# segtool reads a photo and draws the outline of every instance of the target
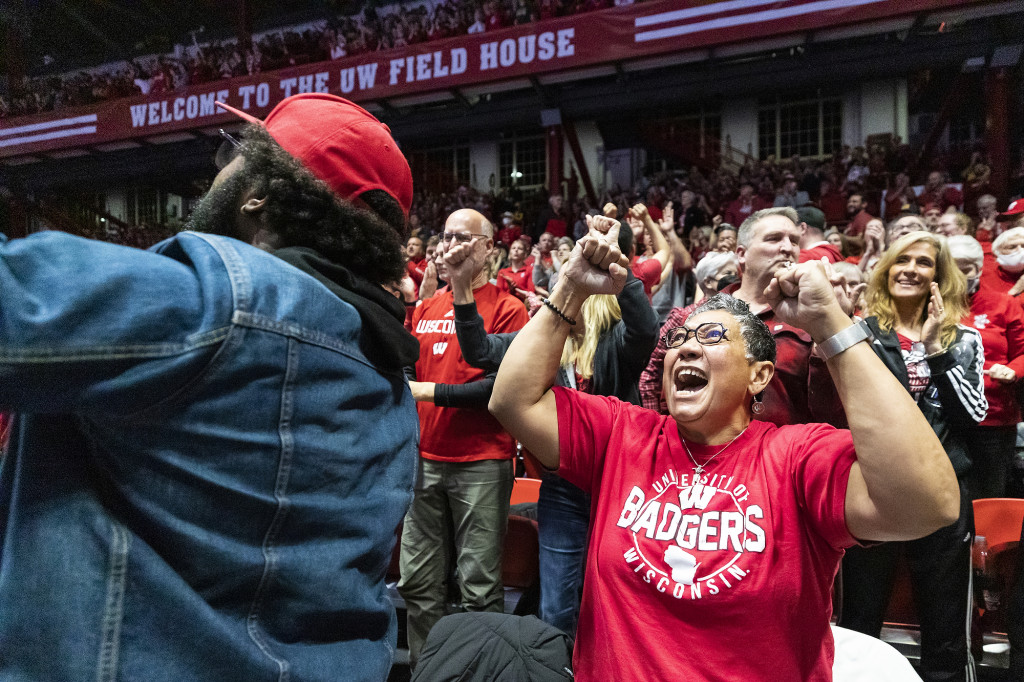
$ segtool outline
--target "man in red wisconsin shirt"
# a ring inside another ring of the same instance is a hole
[[[413,314],[412,329],[420,344],[420,355],[415,368],[417,381],[409,381],[413,396],[418,402],[421,431],[419,468],[412,504],[406,516],[401,542],[399,591],[407,605],[410,661],[414,666],[428,633],[446,611],[448,566],[456,565],[459,578],[461,608],[470,611],[502,611],[504,603],[501,576],[502,551],[513,479],[514,441],[486,409],[494,377],[468,365],[462,357],[455,330],[453,295],[450,289],[424,301]],[[458,244],[469,243],[474,253],[473,296],[488,333],[518,332],[529,319],[523,303],[489,283],[484,267],[493,245],[494,226],[482,215],[473,209],[461,209],[449,215],[440,247],[444,251]],[[438,259],[441,279],[447,279],[442,259]],[[454,558],[447,555],[454,538]]]

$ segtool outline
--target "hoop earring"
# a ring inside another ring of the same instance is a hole
[[[757,394],[759,395],[754,396],[753,401],[751,408],[753,414],[758,416],[764,413],[765,409],[765,406],[762,398],[762,394]]]

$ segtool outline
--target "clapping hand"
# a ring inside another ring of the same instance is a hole
[[[422,300],[432,297],[436,293],[438,280],[437,267],[433,259],[428,262],[424,271],[423,278],[420,286],[419,297]]]
[[[659,227],[663,233],[667,235],[673,231],[675,221],[673,204],[672,201],[668,202],[663,210],[663,214],[662,218],[659,222]]]
[[[884,228],[880,222],[870,221],[866,227],[864,237],[868,245],[869,252],[876,255],[881,254],[883,250],[884,238]]]
[[[930,355],[942,351],[941,334],[945,315],[943,302],[937,282],[931,282],[931,295],[928,305],[928,314],[923,326],[921,334],[921,341],[924,345],[926,354]]]

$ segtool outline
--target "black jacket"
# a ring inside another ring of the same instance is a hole
[[[639,378],[655,346],[659,329],[658,320],[644,292],[642,282],[630,273],[622,292],[617,295],[623,318],[604,333],[598,343],[594,358],[593,377],[589,393],[596,395],[613,396],[636,405],[640,404],[638,385]],[[455,320],[456,332],[463,356],[470,365],[489,371],[496,371],[516,334],[487,334],[474,304],[455,305]],[[556,385],[570,385],[563,367],[556,378]]]
[[[411,682],[556,682],[573,679],[571,663],[573,642],[566,634],[532,616],[523,617],[492,612],[470,612],[450,615],[443,618],[432,628],[421,653]]]
[[[972,428],[986,417],[987,405],[983,390],[983,351],[980,335],[975,329],[959,326],[953,343],[947,347],[947,352],[927,360],[931,375],[930,383],[918,401],[918,405],[942,444],[958,476],[962,476],[970,470],[971,464],[966,445],[966,439]],[[879,326],[877,318],[872,316],[865,319],[873,334],[872,347],[876,354],[909,392],[909,377],[896,331],[883,331]]]

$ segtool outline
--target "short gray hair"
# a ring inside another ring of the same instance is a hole
[[[695,308],[687,319],[701,313],[720,310],[728,312],[739,322],[741,335],[745,345],[745,353],[748,361],[770,361],[774,363],[776,359],[776,345],[770,330],[762,320],[751,312],[746,303],[727,294],[719,293],[707,299]]]
[[[840,261],[832,264],[833,270],[847,278],[855,280],[862,283],[864,280],[864,274],[857,265],[846,261]]]
[[[711,252],[707,254],[699,261],[694,269],[694,275],[698,284],[702,283],[703,281],[717,272],[723,267],[730,264],[738,266],[738,259],[735,252],[730,251],[728,252]]]
[[[970,260],[980,271],[983,266],[984,256],[982,248],[979,242],[973,237],[966,235],[955,235],[947,238],[947,244],[949,248],[950,254],[954,260]]]
[[[1006,230],[993,241],[992,247],[993,253],[997,252],[1004,243],[1013,237],[1024,237],[1024,227],[1016,227]]]
[[[786,217],[795,225],[799,225],[800,221],[796,210],[790,207],[776,207],[759,210],[753,213],[741,224],[737,234],[737,240],[738,244],[748,247],[752,239],[753,229],[756,224],[767,217],[778,215]]]

